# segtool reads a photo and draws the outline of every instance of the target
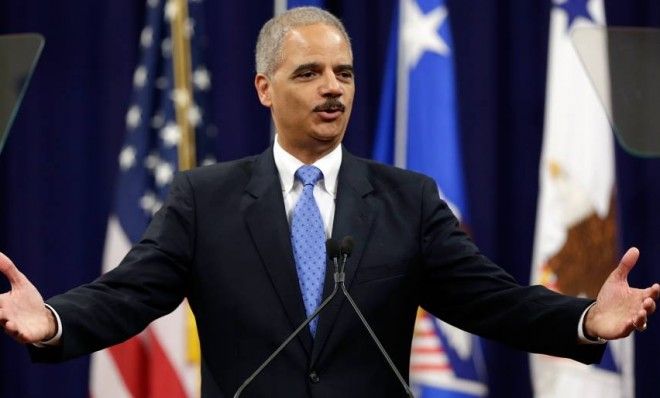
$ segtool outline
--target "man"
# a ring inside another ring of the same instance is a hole
[[[168,201],[156,215],[141,242],[132,249],[119,267],[91,283],[50,299],[46,308],[39,293],[5,256],[0,254],[0,270],[11,282],[11,291],[0,296],[0,321],[6,332],[22,343],[38,344],[30,350],[37,361],[62,361],[120,342],[142,330],[150,321],[174,309],[187,296],[197,320],[203,356],[203,396],[231,396],[241,383],[332,290],[331,274],[325,272],[324,238],[352,235],[356,243],[347,265],[346,284],[401,373],[407,376],[414,319],[418,305],[460,328],[530,351],[565,356],[588,363],[599,361],[604,345],[590,343],[627,336],[636,328],[643,331],[660,292],[658,283],[647,289],[630,289],[625,278],[639,257],[636,249],[630,249],[602,287],[596,302],[562,296],[540,287],[523,287],[483,256],[462,231],[429,177],[353,157],[340,146],[348,122],[355,90],[350,41],[341,23],[333,16],[314,7],[291,10],[265,24],[257,42],[255,86],[261,103],[270,109],[278,135],[273,147],[261,155],[182,173],[173,184]],[[404,392],[348,305],[338,298],[246,389],[244,396],[297,397],[399,397]]]

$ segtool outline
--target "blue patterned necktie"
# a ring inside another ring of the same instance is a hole
[[[324,178],[321,170],[314,166],[303,165],[295,173],[295,178],[303,183],[303,191],[295,206],[291,222],[291,238],[294,257],[304,304],[307,316],[311,315],[321,302],[325,273],[326,263],[325,232],[322,218],[313,194],[315,183]],[[318,316],[309,325],[312,335],[315,335],[318,320]]]

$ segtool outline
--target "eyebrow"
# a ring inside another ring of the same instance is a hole
[[[317,69],[319,66],[319,64],[314,62],[310,62],[312,63],[307,63],[299,65],[292,73],[292,75],[296,75],[301,72],[307,70],[313,69]]]
[[[354,70],[353,65],[349,64],[341,64],[334,68],[337,71],[342,71],[340,72],[348,71],[352,73],[354,73]]]

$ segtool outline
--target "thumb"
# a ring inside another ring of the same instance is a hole
[[[639,250],[635,247],[630,247],[627,251],[623,256],[613,274],[619,279],[625,280],[632,269],[636,263],[639,257]]]
[[[23,275],[9,258],[0,251],[0,271],[8,280],[12,287],[13,287],[19,284],[23,281],[25,277]]]

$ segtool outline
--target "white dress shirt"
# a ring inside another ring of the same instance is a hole
[[[321,214],[327,239],[331,237],[335,210],[335,202],[337,190],[337,179],[342,160],[342,148],[340,144],[332,151],[312,164],[322,170],[323,178],[316,183],[313,193]],[[304,163],[283,149],[278,142],[278,135],[274,139],[273,152],[275,164],[279,174],[287,218],[290,226],[293,210],[303,191],[303,184],[295,178],[295,173]]]

